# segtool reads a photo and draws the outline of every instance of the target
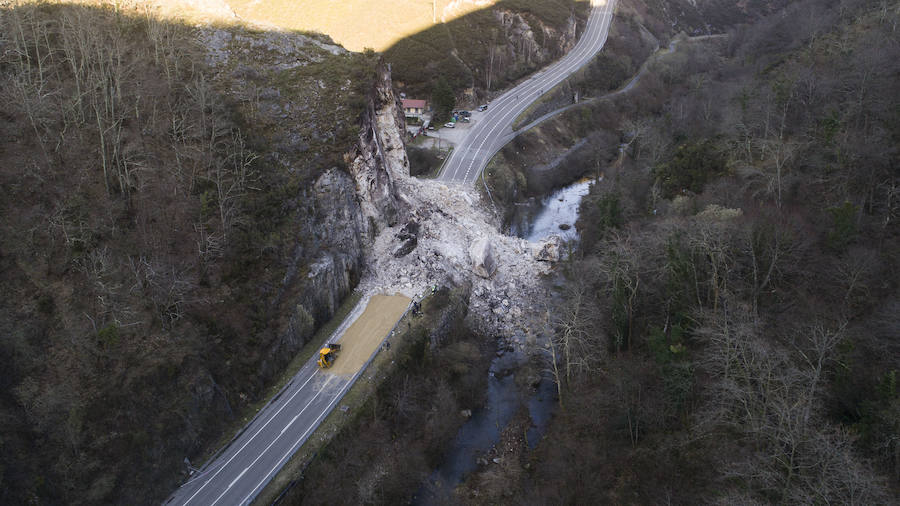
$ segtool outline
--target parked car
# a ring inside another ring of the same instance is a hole
[[[478,107],[478,111],[482,112],[488,109],[488,105],[481,105]]]
[[[444,127],[449,128],[455,128],[455,124],[451,122],[449,122],[444,124]]]
[[[460,115],[464,118],[468,118],[471,116],[471,112],[467,111],[460,111]]]

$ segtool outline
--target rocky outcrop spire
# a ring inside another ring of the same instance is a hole
[[[409,176],[409,165],[404,142],[406,126],[398,98],[394,92],[389,65],[382,62],[377,66],[375,83],[369,94],[358,143],[349,166],[356,183],[360,206],[368,223],[367,237],[372,240],[380,230],[406,220],[409,212],[409,203],[396,191],[395,180]]]

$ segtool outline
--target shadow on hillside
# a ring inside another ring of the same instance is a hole
[[[3,239],[0,249],[0,278],[9,296],[0,300],[0,357],[8,367],[0,379],[1,503],[50,503],[156,503],[170,494],[184,479],[185,457],[198,464],[234,432],[324,318],[318,311],[303,309],[309,263],[332,245],[315,230],[327,210],[310,189],[315,178],[333,167],[344,168],[343,155],[353,151],[375,61],[374,54],[333,54],[328,36],[245,29],[225,25],[200,33],[208,48],[198,46],[196,26],[159,18],[146,8],[94,7],[40,3],[0,9],[0,178]],[[567,36],[556,45],[535,35],[541,48],[502,57],[494,50],[497,76],[490,70],[491,46],[510,50],[495,11],[518,11],[534,27],[538,20],[562,34],[574,19],[586,19],[587,2],[578,0],[541,3],[509,0],[407,38],[384,53],[412,92],[427,94],[436,79],[446,77],[456,88],[497,88],[562,55]]]
[[[0,216],[4,232],[0,255],[0,278],[9,296],[0,300],[0,358],[8,366],[0,381],[1,503],[158,503],[184,481],[186,456],[197,466],[233,434],[324,318],[317,311],[302,312],[309,264],[331,243],[315,234],[324,206],[308,188],[326,170],[345,167],[342,154],[353,152],[376,58],[372,53],[335,53],[328,36],[240,28],[221,24],[210,30],[158,17],[146,7],[94,6],[28,3],[0,9],[0,187],[3,193]],[[509,1],[399,42],[390,52],[400,73],[427,66],[419,90],[427,90],[434,75],[453,75],[451,51],[422,53],[418,58],[439,60],[433,64],[415,64],[416,48],[448,36],[456,39],[456,55],[481,68],[489,55],[480,38],[463,34],[490,28],[494,10],[531,8],[529,2]],[[567,24],[571,11],[546,14],[549,23]],[[506,72],[507,80],[530,70],[536,59]],[[467,83],[478,79],[481,71],[470,71]],[[548,50],[543,61],[560,55]]]
[[[427,97],[439,81],[444,80],[457,95],[466,92],[473,104],[489,92],[503,88],[514,81],[559,58],[575,44],[588,17],[590,6],[588,0],[548,0],[540,2],[527,2],[520,0],[502,0],[489,7],[473,12],[448,22],[439,24],[405,38],[384,51],[385,59],[391,63],[394,78],[405,92]]]
[[[0,298],[0,357],[6,368],[0,379],[0,504],[156,504],[185,480],[185,457],[198,464],[236,431],[307,339],[331,316],[308,302],[306,269],[330,243],[314,233],[324,207],[309,187],[326,170],[345,167],[344,154],[353,150],[377,58],[370,54],[333,54],[326,37],[240,29],[198,30],[190,24],[161,19],[146,8],[27,3],[0,8],[0,224],[0,283],[9,297]],[[198,36],[212,48],[209,53],[197,43]]]

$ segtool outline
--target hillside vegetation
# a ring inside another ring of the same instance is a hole
[[[198,30],[158,19],[151,10],[113,5],[95,7],[24,2],[0,9],[0,273],[4,296],[0,302],[0,357],[5,365],[0,393],[0,504],[50,504],[153,503],[176,487],[187,456],[197,460],[263,392],[312,332],[330,316],[327,308],[297,301],[309,279],[292,273],[306,271],[329,240],[313,235],[307,225],[322,222],[317,196],[306,188],[325,170],[344,167],[343,154],[352,149],[375,61],[320,47],[319,40],[238,30],[203,32],[217,51],[210,56],[197,43]],[[287,46],[293,66],[275,62]]]
[[[411,94],[429,98],[440,83],[447,85],[457,97],[466,101],[467,107],[474,107],[476,101],[562,56],[575,42],[588,16],[589,2],[577,0],[540,0],[536,1],[502,0],[487,8],[482,8],[452,21],[434,26],[404,38],[385,50],[385,59],[392,63],[394,76],[400,89]]]
[[[347,49],[360,52],[367,48],[383,51],[405,38],[455,20],[473,12],[502,6],[533,14],[552,23],[558,23],[560,16],[567,17],[569,5],[579,0],[386,0],[376,2],[361,0],[346,0],[339,2],[328,0],[302,0],[298,1],[278,0],[229,0],[228,4],[238,16],[249,21],[295,30],[303,30],[326,34]],[[480,34],[474,32],[466,35],[480,38]]]
[[[663,56],[681,41],[691,39],[688,34],[700,39],[709,36],[715,37],[739,23],[755,20],[784,6],[787,2],[780,0],[761,2],[736,2],[713,0],[690,2],[686,1],[632,0],[618,3],[614,21],[611,25],[608,39],[602,51],[587,65],[545,94],[516,119],[513,129],[520,129],[548,113],[579,103],[590,103],[619,90],[645,70],[648,64]],[[547,122],[522,133],[505,147],[492,161],[486,172],[487,180],[506,212],[504,224],[517,229],[530,211],[521,204],[540,197],[587,174],[600,175],[602,167],[614,162],[620,141],[616,132],[623,121],[623,114],[616,111],[611,101],[602,101],[590,107],[581,106],[571,113],[568,120]]]
[[[467,417],[462,410],[470,410],[484,402],[488,370],[495,346],[492,341],[472,331],[465,323],[470,286],[443,288],[423,302],[421,316],[411,316],[399,326],[386,357],[391,366],[369,371],[380,379],[375,383],[371,379],[357,383],[368,391],[364,404],[349,413],[348,422],[318,454],[283,497],[285,504],[405,504],[413,498],[432,469],[437,466]]]
[[[566,114],[549,125],[590,138],[596,127],[613,128],[625,150],[604,167],[605,177],[582,203],[579,224],[582,241],[566,269],[565,296],[549,325],[557,332],[552,349],[559,362],[545,364],[560,384],[560,411],[537,451],[472,477],[458,498],[467,503],[802,504],[895,504],[900,486],[900,434],[898,254],[898,148],[900,141],[898,9],[889,2],[806,0],[754,23],[735,27],[725,40],[688,43],[656,64],[632,93]],[[591,173],[609,154],[600,151],[583,168]]]

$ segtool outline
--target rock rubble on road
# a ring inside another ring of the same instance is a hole
[[[540,278],[550,272],[553,262],[558,260],[559,242],[552,239],[547,243],[533,243],[499,233],[497,217],[490,212],[475,189],[461,185],[448,185],[432,180],[421,180],[407,176],[396,178],[397,191],[409,202],[414,221],[418,224],[415,248],[398,257],[398,249],[406,249],[409,226],[388,227],[376,236],[367,264],[368,271],[361,282],[361,288],[366,291],[397,292],[413,297],[429,293],[432,286],[449,280],[457,283],[466,281],[472,284],[469,312],[470,323],[481,332],[502,338],[500,349],[522,350],[537,345],[536,340],[527,336],[543,335],[545,308],[549,296]]]

